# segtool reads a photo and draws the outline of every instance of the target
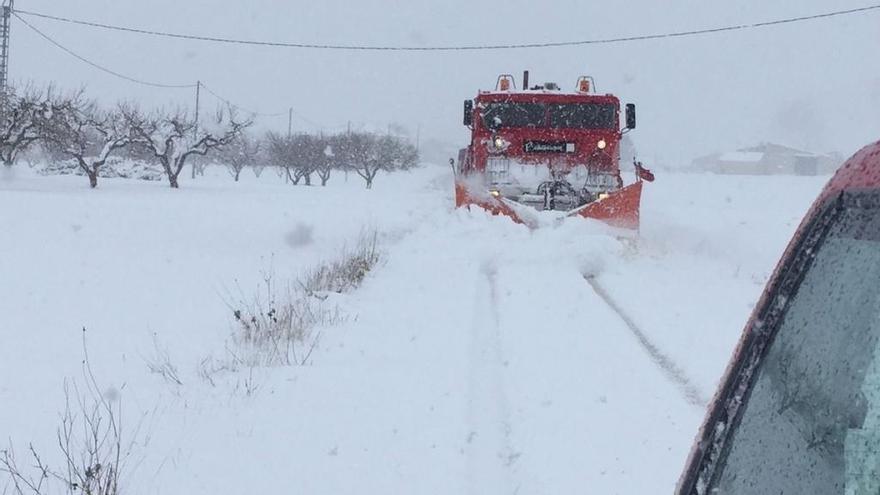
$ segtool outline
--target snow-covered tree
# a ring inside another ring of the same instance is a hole
[[[368,162],[371,151],[374,147],[375,141],[375,136],[368,133],[354,132],[350,132],[332,137],[333,161],[337,167],[346,171],[354,171],[363,177],[363,175],[360,170]],[[369,188],[372,182],[372,178],[368,184]]]
[[[418,164],[418,154],[415,147],[400,137],[389,135],[378,136],[372,133],[360,132],[351,132],[327,137],[302,134],[287,137],[270,132],[266,137],[268,158],[295,185],[304,179],[306,185],[311,185],[311,175],[316,172],[321,181],[322,186],[327,184],[333,169],[355,172],[364,179],[367,188],[371,188],[375,178],[380,171],[405,170]]]
[[[203,156],[230,143],[252,124],[251,120],[238,121],[232,111],[218,111],[214,120],[203,127],[198,125],[193,117],[183,110],[171,112],[156,112],[147,116],[136,109],[130,108],[125,111],[124,115],[134,139],[152,152],[162,166],[172,188],[179,188],[179,176],[189,158],[195,156]]]
[[[389,171],[407,169],[417,164],[417,154],[412,146],[398,138],[390,135],[378,136],[371,135],[364,139],[362,145],[366,145],[366,150],[359,152],[363,154],[360,160],[355,163],[355,171],[365,181],[367,189],[371,189],[375,178],[379,171]]]
[[[305,185],[311,185],[311,176],[316,167],[313,149],[313,137],[302,133],[291,136],[284,136],[271,132],[267,136],[267,152],[272,163],[278,167],[290,182],[297,185],[305,178]]]
[[[236,182],[238,182],[242,171],[247,167],[256,167],[262,150],[262,143],[245,132],[242,132],[227,145],[221,148],[219,152],[219,159],[226,167]]]
[[[30,86],[19,90],[9,87],[5,95],[0,95],[0,159],[6,167],[14,164],[18,156],[41,138],[41,125],[51,114],[54,95],[53,88],[38,89]]]
[[[415,167],[419,164],[419,153],[415,145],[405,139],[393,138],[395,142],[388,157],[389,159],[388,171],[399,170],[409,170]]]
[[[270,164],[278,168],[279,175],[284,177],[289,182],[294,181],[294,171],[291,142],[289,138],[271,131],[266,134],[265,140],[266,144],[266,152],[267,158]],[[294,184],[298,183],[299,179],[297,179]]]
[[[61,101],[55,108],[43,127],[42,133],[47,145],[54,153],[74,159],[79,167],[87,176],[91,187],[97,187],[98,174],[109,158],[114,152],[123,148],[131,142],[131,133],[121,111],[105,111],[99,108],[95,101],[86,99],[81,91]]]
[[[321,181],[321,186],[326,186],[330,178],[332,172],[335,167],[334,152],[332,144],[332,140],[321,136],[318,141],[317,144],[318,159],[316,171]]]
[[[303,133],[292,136],[292,142],[295,159],[295,163],[298,168],[306,186],[311,186],[312,175],[318,168],[318,162],[324,158],[319,151],[319,146],[317,143],[317,138],[308,134]]]

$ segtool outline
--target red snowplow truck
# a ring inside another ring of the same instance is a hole
[[[625,108],[625,123],[621,130],[619,98],[610,94],[595,94],[592,77],[579,77],[574,92],[564,92],[554,83],[528,87],[528,71],[523,74],[523,89],[517,90],[513,76],[503,75],[499,77],[494,91],[480,91],[475,99],[464,101],[464,125],[472,130],[470,145],[459,152],[455,186],[456,206],[478,206],[496,214],[505,215],[520,223],[535,224],[540,211],[558,212],[555,216],[576,216],[598,219],[614,226],[638,230],[639,210],[643,180],[653,180],[653,175],[636,161],[636,181],[625,186],[620,174],[620,143],[622,135],[636,127],[635,105],[627,104]]]

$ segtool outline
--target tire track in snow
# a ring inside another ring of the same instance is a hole
[[[487,261],[481,267],[477,282],[478,289],[477,294],[483,296],[476,298],[469,353],[468,423],[470,431],[467,438],[467,492],[474,495],[484,495],[490,493],[515,493],[510,469],[519,456],[511,447],[511,420],[510,407],[503,380],[504,355],[501,339],[500,316],[496,281],[497,269],[493,261]]]
[[[594,275],[584,275],[584,278],[594,291],[609,308],[613,310],[624,323],[636,339],[639,345],[648,355],[654,364],[663,372],[665,376],[679,388],[688,404],[698,407],[703,408],[709,403],[702,392],[688,376],[680,365],[673,359],[661,351],[659,347],[650,340],[647,335],[615,301],[609,294],[597,281]]]
[[[501,313],[499,307],[499,302],[497,280],[497,268],[493,263],[485,273],[489,284],[489,293],[490,297],[493,327],[495,338],[496,364],[498,365],[499,404],[502,413],[501,417],[504,435],[502,448],[498,454],[506,468],[511,468],[519,458],[520,453],[514,450],[511,442],[512,432],[511,408],[504,381],[504,375],[503,371],[509,364],[504,350],[501,327]],[[513,493],[519,492],[517,488]]]

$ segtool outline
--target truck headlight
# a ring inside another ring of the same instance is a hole
[[[502,137],[496,135],[491,138],[487,144],[488,150],[496,153],[505,151],[509,147],[511,143]]]
[[[606,148],[607,144],[605,140],[604,139],[600,139],[597,143],[597,145],[598,149],[603,150]]]

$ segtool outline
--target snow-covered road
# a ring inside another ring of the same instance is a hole
[[[664,493],[672,490],[711,393],[764,281],[824,178],[668,175],[646,188],[642,235],[637,243],[625,242],[599,224],[571,219],[557,226],[533,230],[481,212],[452,211],[449,173],[431,167],[380,179],[374,191],[361,191],[356,183],[296,190],[267,180],[232,185],[228,180],[206,179],[174,193],[154,185],[107,180],[100,191],[86,191],[78,179],[26,177],[0,183],[0,311],[5,316],[0,326],[0,436],[23,448],[29,441],[51,453],[64,379],[79,376],[81,326],[88,326],[91,360],[102,382],[121,391],[128,416],[143,418],[127,480],[130,493],[611,493]],[[242,371],[212,386],[198,377],[198,362],[224,346],[231,328],[226,299],[228,286],[256,287],[268,265],[281,277],[333,256],[367,224],[379,228],[385,258],[359,289],[339,301],[349,320],[326,331],[310,366]],[[183,386],[169,385],[147,369],[154,334],[179,368]]]
[[[644,493],[673,482],[702,413],[638,343],[621,317],[604,302],[582,276],[585,269],[596,272],[631,249],[597,225],[588,225],[576,220],[551,230],[531,231],[501,218],[492,218],[480,212],[458,212],[450,216],[440,216],[394,247],[381,276],[377,277],[357,296],[365,305],[358,309],[357,339],[345,334],[346,347],[354,344],[362,357],[371,349],[403,351],[404,356],[370,356],[399,365],[399,373],[406,376],[413,367],[447,367],[466,381],[445,392],[459,402],[463,415],[446,426],[449,430],[441,445],[467,476],[448,476],[435,493],[567,493],[585,487],[602,487],[602,493]],[[425,391],[440,390],[450,385],[444,376],[442,383],[424,382]],[[405,485],[416,493],[427,489],[418,478]],[[388,300],[406,304],[389,312]],[[432,429],[430,416],[422,428]],[[410,395],[401,400],[421,400]]]

